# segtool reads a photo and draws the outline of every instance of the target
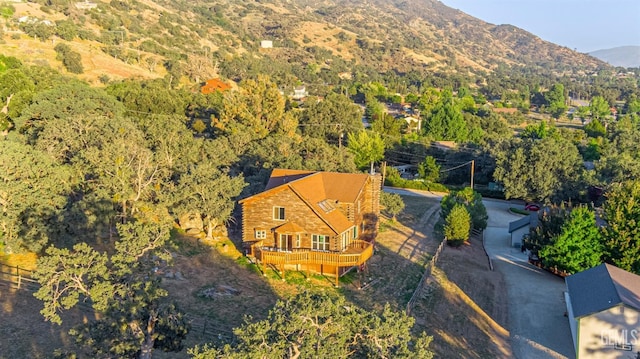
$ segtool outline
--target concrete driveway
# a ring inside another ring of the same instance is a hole
[[[522,203],[484,199],[484,203],[489,216],[488,226],[484,234],[485,247],[493,262],[494,268],[502,273],[508,286],[509,326],[513,353],[518,359],[576,358],[567,317],[564,316],[565,308],[563,293],[565,289],[564,280],[529,264],[527,256],[518,249],[510,247],[509,223],[522,217],[509,212],[509,208],[522,206]]]

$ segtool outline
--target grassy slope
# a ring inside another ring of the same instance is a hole
[[[177,271],[185,279],[163,278],[163,286],[169,290],[171,299],[176,300],[192,321],[192,330],[185,343],[186,348],[199,344],[231,336],[231,329],[242,324],[245,314],[262,320],[278,298],[289,296],[301,290],[333,290],[333,279],[315,275],[307,281],[302,273],[286,272],[286,282],[269,270],[266,277],[253,265],[247,263],[230,240],[203,245],[188,237],[178,237],[179,250],[175,256],[175,267],[164,269],[164,273]],[[504,284],[498,274],[486,270],[486,260],[477,243],[470,247],[459,250],[447,248],[441,256],[431,295],[419,301],[413,313],[417,320],[416,329],[434,336],[433,347],[439,357],[506,357],[510,351],[507,343],[508,335],[504,329],[506,306],[501,295],[504,291]],[[353,273],[342,278],[339,291],[351,301],[368,309],[379,310],[386,302],[398,310],[403,310],[421,276],[424,266],[439,243],[431,232],[439,208],[437,200],[427,200],[405,197],[407,208],[395,223],[383,218],[382,230],[377,243],[377,251],[363,276]],[[91,316],[78,310],[66,316],[65,326],[60,327],[44,322],[38,312],[42,305],[27,292],[12,292],[3,288],[0,292],[0,315],[7,320],[0,337],[0,348],[12,343],[19,343],[0,357],[46,357],[57,347],[74,348],[66,332],[72,322]],[[153,356],[161,358],[188,357],[184,349],[180,354],[155,352]],[[202,289],[213,288],[219,295],[212,299],[199,297]],[[225,291],[228,287],[236,290],[231,295]],[[357,289],[365,283],[371,283],[363,290]]]

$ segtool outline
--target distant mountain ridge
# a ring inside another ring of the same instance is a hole
[[[605,49],[589,52],[590,55],[610,64],[611,65],[619,67],[632,68],[640,68],[640,46],[624,46],[607,49]]]
[[[483,77],[491,72],[513,70],[548,76],[581,76],[590,74],[609,65],[593,57],[546,41],[512,25],[493,25],[451,8],[436,0],[218,0],[214,2],[199,0],[181,0],[97,1],[95,9],[84,10],[67,1],[34,0],[14,4],[16,11],[7,23],[12,33],[6,32],[0,46],[0,52],[20,58],[28,62],[48,63],[55,67],[61,67],[52,46],[61,39],[44,42],[20,33],[26,26],[18,20],[26,15],[77,28],[78,37],[69,42],[73,50],[81,54],[85,71],[84,78],[94,80],[106,74],[115,79],[135,77],[152,78],[165,76],[168,70],[160,64],[176,63],[187,73],[196,73],[201,62],[232,66],[231,59],[251,54],[250,58],[285,64],[295,64],[337,74],[356,71],[357,67],[364,66],[379,73],[393,72],[403,74],[417,71],[423,74],[471,74]],[[260,49],[260,40],[273,40],[273,49]],[[193,80],[197,82],[206,76],[193,75]]]

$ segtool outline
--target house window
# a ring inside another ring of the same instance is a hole
[[[256,230],[255,233],[255,238],[258,239],[266,239],[266,230]]]
[[[353,228],[353,237],[351,238],[355,238],[353,239],[357,238],[358,234],[358,228],[359,227],[355,226]]]
[[[296,235],[295,244],[295,248],[300,248],[301,246],[301,238],[300,234],[298,234]]]
[[[325,235],[312,234],[312,249],[317,250],[329,250],[329,236]]]
[[[285,220],[285,208],[283,207],[274,206],[273,209],[273,219],[276,220]]]

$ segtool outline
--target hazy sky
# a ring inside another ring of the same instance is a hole
[[[446,5],[493,24],[510,24],[526,30],[543,39],[584,53],[592,51],[630,45],[640,45],[640,0],[440,0]]]

